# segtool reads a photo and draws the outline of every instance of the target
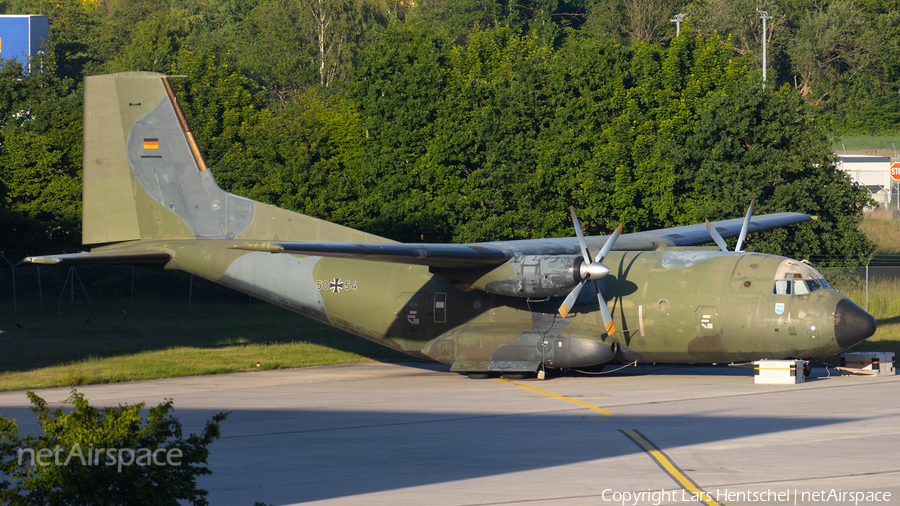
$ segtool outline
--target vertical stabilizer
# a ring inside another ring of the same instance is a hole
[[[382,238],[228,193],[219,188],[205,161],[166,76],[148,72],[123,73],[89,77],[85,79],[83,186],[83,245],[104,245],[134,241],[160,241],[192,239],[213,240],[297,240],[331,242],[386,242]]]
[[[85,78],[83,172],[83,245],[119,242],[140,239],[134,196],[132,172],[129,167],[125,142],[129,130],[123,125],[124,115],[120,113],[119,99],[115,80],[105,76]]]
[[[181,239],[230,239],[246,229],[252,220],[254,208],[252,201],[220,190],[209,171],[166,77],[160,74],[144,72],[131,72],[86,78],[85,84],[83,244],[99,244],[138,240]]]

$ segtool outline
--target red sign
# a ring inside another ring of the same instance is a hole
[[[891,177],[895,180],[900,180],[900,162],[894,162],[891,167],[890,170]]]

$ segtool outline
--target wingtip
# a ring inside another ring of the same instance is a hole
[[[44,257],[39,256],[35,257],[26,257],[24,260],[25,263],[51,265],[60,263],[61,261],[60,259],[51,257]]]

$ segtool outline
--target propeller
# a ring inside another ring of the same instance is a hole
[[[741,231],[734,252],[741,252],[743,243],[748,232],[750,222],[753,212],[754,200],[752,199],[749,207],[745,216]],[[715,242],[719,246],[722,251],[729,251],[727,245],[720,234],[711,224],[707,218],[705,224],[708,231]]]
[[[615,326],[605,300],[604,300],[596,280],[605,276],[611,271],[602,262],[613,247],[622,230],[621,223],[609,237],[592,262],[591,260],[578,218],[573,207],[571,207],[572,218],[578,241],[584,260],[580,267],[580,273],[582,280],[566,297],[559,309],[559,313],[562,318],[566,318],[577,299],[587,279],[593,281],[597,290],[598,300],[607,334],[615,333]]]
[[[748,208],[737,243],[735,248],[735,252],[739,252],[742,251],[742,246],[748,232],[749,226],[753,211],[754,199],[751,199],[751,202]]]

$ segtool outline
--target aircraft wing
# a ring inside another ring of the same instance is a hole
[[[654,238],[670,242],[672,246],[695,246],[713,241],[704,223],[692,225],[662,229],[630,234],[626,234],[623,238],[631,236],[637,237]],[[798,213],[776,213],[752,217],[748,231],[751,233],[798,223],[808,221],[812,219],[809,215]],[[722,237],[734,237],[739,235],[744,220],[739,218],[714,222],[712,224]]]
[[[231,249],[341,258],[352,258],[375,261],[421,265],[448,268],[475,268],[499,265],[516,256],[529,255],[580,255],[580,248],[575,238],[555,238],[467,244],[354,243],[328,243],[271,241],[236,244]],[[714,241],[704,224],[698,224],[622,235],[612,250],[654,250],[661,246],[694,246]],[[809,215],[798,213],[777,213],[753,217],[749,226],[750,233],[811,220]],[[723,237],[737,236],[741,230],[744,219],[731,219],[711,223]],[[607,236],[593,236],[586,239],[594,246],[605,243]]]
[[[322,243],[300,242],[264,242],[240,244],[231,248],[254,251],[266,251],[274,253],[290,253],[341,258],[353,258],[377,261],[454,268],[467,268],[500,265],[515,255],[511,252],[500,248],[477,244],[420,244],[398,243]]]

